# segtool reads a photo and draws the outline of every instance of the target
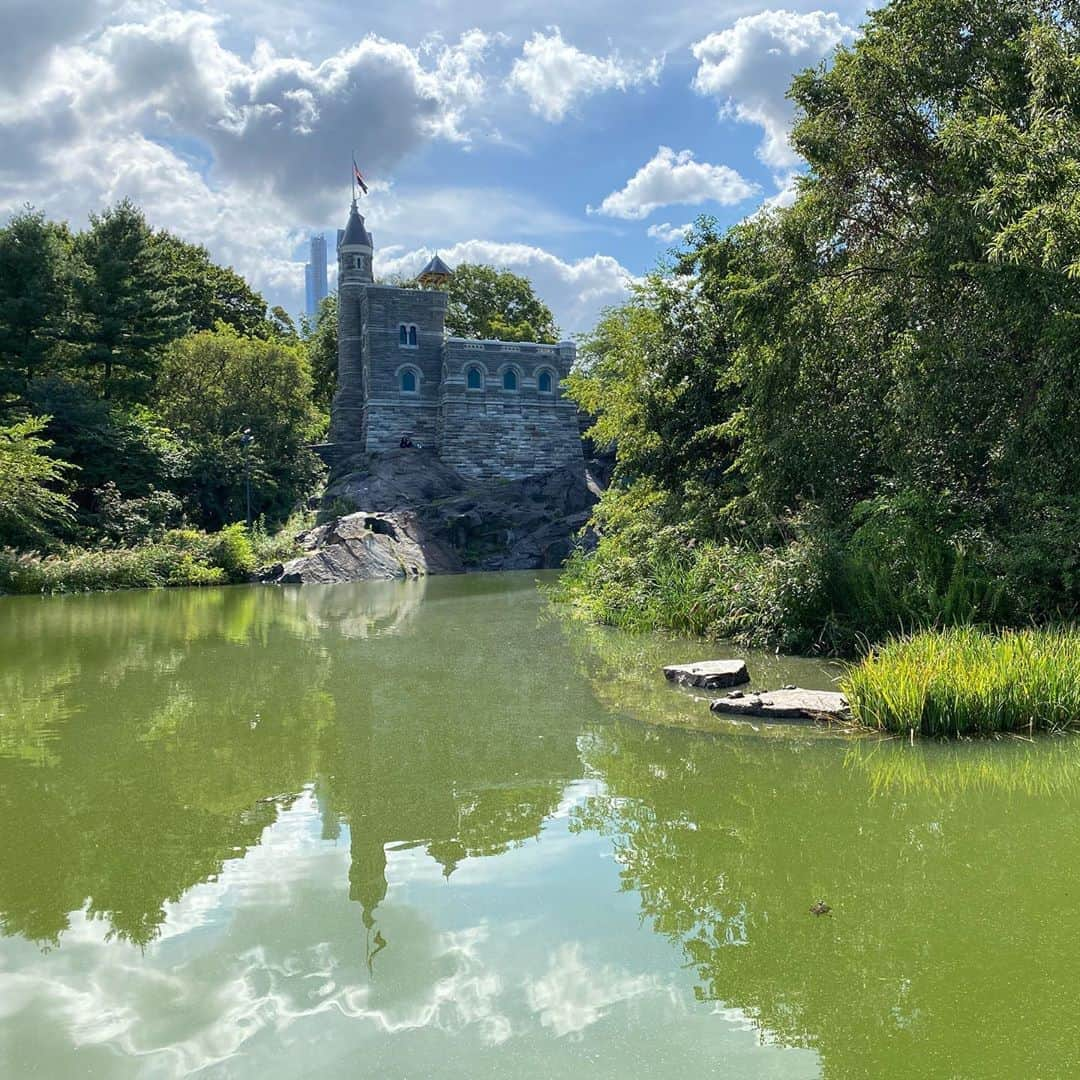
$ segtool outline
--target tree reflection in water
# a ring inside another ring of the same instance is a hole
[[[477,578],[463,603],[443,603],[439,585],[420,582],[300,589],[236,588],[7,601],[0,630],[0,822],[0,926],[50,947],[58,945],[74,910],[108,921],[111,934],[141,945],[155,939],[167,905],[258,842],[264,830],[312,778],[327,839],[348,823],[351,848],[349,895],[364,907],[367,926],[386,891],[386,845],[403,842],[423,845],[449,875],[466,856],[495,854],[536,834],[577,769],[571,704],[552,695],[545,667],[492,663],[491,658],[523,655],[491,612],[493,586]],[[521,594],[500,584],[496,610],[512,611]],[[469,618],[469,596],[488,611],[486,618]],[[371,956],[380,948],[379,934],[372,932]]]

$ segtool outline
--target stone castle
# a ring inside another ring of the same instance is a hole
[[[377,285],[373,276],[373,240],[354,201],[339,243],[338,387],[332,406],[330,439],[337,453],[377,453],[401,447],[403,438],[427,449],[466,478],[479,480],[520,479],[564,467],[585,468],[575,404],[562,396],[561,387],[576,357],[573,342],[554,345],[459,338],[446,333],[447,294],[445,289],[452,272],[436,255],[419,277],[420,289]]]

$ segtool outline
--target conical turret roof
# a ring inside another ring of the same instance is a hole
[[[373,247],[372,235],[366,230],[363,216],[359,214],[355,200],[352,204],[347,224],[341,242],[341,246],[362,246]]]
[[[422,278],[427,275],[443,276],[448,277],[452,275],[452,271],[438,255],[437,253],[425,267],[418,276]]]

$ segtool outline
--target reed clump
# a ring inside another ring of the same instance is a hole
[[[841,682],[857,722],[877,730],[937,737],[1061,731],[1080,728],[1080,629],[1072,627],[989,632],[969,626],[924,632],[889,639],[848,671]]]

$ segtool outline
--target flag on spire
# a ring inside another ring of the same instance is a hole
[[[368,195],[368,187],[364,178],[358,167],[354,156],[353,161],[353,168],[354,180],[364,194]]]

